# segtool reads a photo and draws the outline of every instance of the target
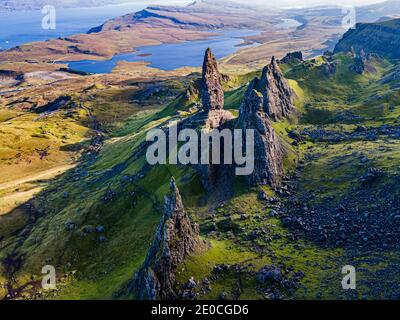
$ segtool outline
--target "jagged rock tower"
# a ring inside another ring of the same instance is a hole
[[[271,63],[263,69],[262,76],[255,89],[261,93],[263,97],[264,109],[268,116],[275,121],[283,118],[290,114],[294,110],[293,101],[294,93],[288,83],[274,57],[272,57]]]
[[[178,266],[188,255],[194,251],[199,241],[199,228],[197,224],[193,223],[185,211],[180,194],[173,177],[170,183],[170,193],[164,197],[164,214],[157,230],[155,238],[149,250],[144,263],[139,271],[136,275],[133,284],[133,290],[137,299],[144,300],[163,300],[176,299],[177,295],[174,290],[175,274]]]
[[[210,48],[209,47],[206,51],[203,64],[201,87],[200,91],[203,107],[206,111],[215,110],[220,110],[224,108],[224,94],[222,82],[222,77],[218,69],[217,61]]]
[[[211,131],[215,129],[223,130],[234,117],[231,112],[224,110],[224,100],[223,77],[219,71],[217,62],[210,49],[207,49],[204,57],[202,77],[200,84],[200,92],[204,111],[202,116],[204,116],[202,126],[205,131]],[[227,170],[224,165],[216,165],[210,164],[208,165],[199,165],[198,168],[204,188],[209,191],[213,190],[219,183],[219,188],[230,184],[226,182],[228,177]],[[223,148],[221,148],[221,157],[223,157]]]
[[[278,65],[273,57],[271,63],[263,69],[261,79],[256,78],[251,83],[247,91],[242,104],[239,118],[236,122],[236,126],[243,130],[251,129],[255,130],[255,168],[253,173],[245,178],[249,186],[266,185],[277,186],[283,171],[283,148],[271,124],[271,120],[276,120],[284,118],[294,110],[293,101],[294,94]],[[205,128],[211,130],[229,127],[234,115],[223,109],[224,97],[222,82],[222,76],[219,72],[217,62],[210,49],[207,49],[204,60],[200,91],[204,109],[206,114]],[[203,184],[209,191],[220,181],[227,181],[229,168],[222,165],[202,165],[200,168]]]
[[[254,138],[254,170],[252,174],[246,177],[247,184],[251,186],[266,185],[276,186],[282,173],[283,150],[279,140],[264,109],[265,103],[262,93],[257,90],[257,88],[263,87],[259,79],[255,78],[250,84],[246,93],[240,109],[240,113],[237,124],[242,130],[252,129],[255,131]]]
[[[218,65],[215,57],[212,53],[210,48],[208,48],[205,53],[203,65],[202,78],[200,84],[200,93],[204,110],[207,115],[205,124],[205,128],[211,130],[220,128],[229,120],[233,119],[233,115],[229,111],[223,110],[224,106],[224,101],[223,78],[218,69]]]

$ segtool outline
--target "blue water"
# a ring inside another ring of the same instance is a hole
[[[242,37],[260,34],[260,31],[248,30],[234,30],[230,31],[219,32],[219,35],[208,38],[204,40],[186,41],[181,43],[157,45],[153,46],[145,46],[138,48],[137,52],[116,55],[112,59],[103,61],[85,60],[69,63],[69,67],[72,69],[92,73],[110,73],[116,66],[119,61],[127,61],[132,62],[145,61],[150,63],[149,66],[165,70],[173,70],[182,67],[197,67],[201,65],[203,60],[205,50],[210,47],[215,55],[218,59],[225,57],[235,52],[244,46],[237,47],[243,43]]]
[[[151,3],[151,0],[136,0],[126,4],[87,8],[56,8],[56,30],[46,30],[42,29],[42,20],[44,16],[40,10],[22,11],[0,12],[0,50],[8,49],[22,44],[39,41],[44,41],[53,38],[64,37],[80,33],[85,33],[92,28],[103,24],[106,20],[129,13],[135,12],[141,10]],[[188,2],[184,0],[173,0],[172,3],[180,4]]]

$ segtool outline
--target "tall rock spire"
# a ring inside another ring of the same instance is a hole
[[[164,199],[164,213],[160,223],[157,229],[155,238],[147,254],[146,259],[138,273],[136,275],[133,284],[133,290],[137,298],[143,300],[168,300],[177,298],[177,294],[174,290],[175,276],[178,265],[183,262],[186,257],[195,250],[196,246],[199,242],[199,228],[197,224],[193,223],[184,208],[180,193],[173,178],[170,183],[170,190]]]
[[[263,70],[261,78],[256,89],[263,95],[264,101],[264,110],[272,120],[278,120],[286,116],[292,112],[293,108],[293,98],[294,94],[276,61],[274,57],[273,57],[270,64],[266,66]]]
[[[215,110],[219,110],[223,109],[224,105],[224,93],[222,83],[222,77],[218,69],[217,61],[210,48],[209,47],[206,51],[203,64],[203,69],[201,83],[201,95],[203,106],[206,111]]]
[[[224,109],[224,103],[223,78],[218,69],[217,61],[209,48],[208,48],[205,53],[202,76],[200,84],[200,93],[203,105],[204,111],[202,114],[204,121],[202,125],[203,129],[207,132],[217,129],[220,130],[224,129],[234,117],[232,113]],[[213,189],[223,181],[226,181],[225,173],[226,169],[224,165],[206,164],[202,164],[197,167],[199,171],[204,188],[209,191]],[[221,145],[220,155],[223,155],[223,146]],[[209,151],[212,155],[212,144],[211,142]]]
[[[209,130],[217,129],[221,129],[225,123],[234,118],[231,112],[224,110],[224,92],[222,82],[223,82],[223,78],[219,71],[217,62],[209,47],[205,53],[202,73],[202,77],[200,85],[200,93],[204,109],[206,113],[207,117],[205,124],[205,128]]]
[[[254,138],[254,170],[252,174],[246,177],[247,184],[251,186],[266,185],[276,186],[282,173],[283,150],[280,142],[273,128],[269,119],[264,110],[264,96],[256,89],[260,87],[261,81],[256,77],[250,84],[240,109],[240,114],[238,120],[238,126],[243,130],[252,129],[255,131]]]

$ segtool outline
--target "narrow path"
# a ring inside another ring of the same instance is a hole
[[[36,181],[42,179],[50,179],[58,175],[63,173],[68,170],[76,166],[75,164],[67,164],[69,165],[64,165],[53,168],[21,178],[0,184],[0,191],[2,190],[9,189],[15,187],[24,183]]]

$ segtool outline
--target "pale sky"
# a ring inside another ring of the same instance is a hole
[[[250,5],[254,4],[256,5],[260,5],[264,7],[275,7],[279,8],[296,7],[302,7],[322,5],[351,6],[356,6],[372,4],[381,2],[385,2],[387,0],[228,0]],[[179,4],[183,5],[188,4],[195,0],[138,0],[138,2],[143,2],[151,4]]]
[[[383,2],[387,0],[252,0],[251,3],[265,6],[286,7],[302,7],[320,5],[350,5],[355,6],[364,5]],[[249,1],[241,0],[235,0],[236,2],[249,3]]]
[[[322,5],[350,6],[356,6],[372,4],[381,2],[385,2],[387,0],[229,0],[241,3],[250,5],[254,4],[256,5],[260,5],[264,7],[275,7],[279,8],[302,7]],[[171,4],[172,0],[140,0],[142,1],[149,2],[153,4]],[[183,5],[193,2],[195,0],[174,0],[174,5],[179,3]]]

